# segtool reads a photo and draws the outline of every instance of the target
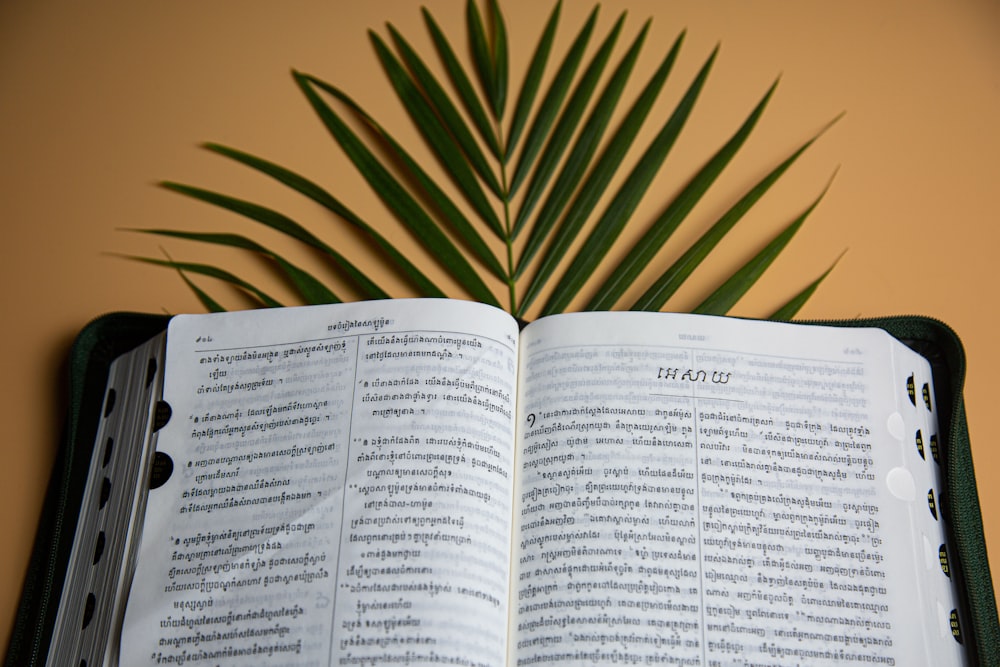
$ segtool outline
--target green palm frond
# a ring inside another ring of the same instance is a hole
[[[398,229],[408,233],[469,298],[504,307],[519,317],[565,311],[589,290],[585,310],[616,309],[627,292],[644,290],[631,309],[659,310],[726,236],[824,131],[814,136],[772,168],[668,267],[656,268],[657,256],[746,143],[775,92],[776,83],[766,90],[743,122],[652,221],[635,222],[634,215],[687,123],[696,118],[696,104],[708,80],[719,49],[712,50],[691,82],[679,82],[679,101],[645,147],[632,146],[668,82],[686,35],[681,32],[633,99],[624,98],[647,41],[648,20],[625,47],[618,48],[627,23],[622,13],[602,35],[596,6],[573,32],[562,56],[552,52],[562,21],[562,3],[556,2],[539,34],[522,80],[512,76],[506,23],[497,0],[467,0],[465,15],[467,43],[459,49],[427,9],[420,10],[434,50],[422,55],[395,26],[387,23],[385,36],[369,32],[376,59],[437,165],[427,166],[347,92],[317,75],[293,70],[293,81],[327,132],[396,220],[368,221],[318,182],[264,158],[212,142],[204,148],[260,173],[321,206],[326,215],[320,224],[305,225],[266,205],[182,183],[162,182],[164,188],[236,214],[324,256],[343,287],[359,298],[374,299],[393,296],[325,239],[339,224],[354,230],[376,251],[385,268],[403,279],[415,295],[438,297],[447,295],[391,239]],[[334,288],[250,236],[219,232],[157,230],[132,230],[183,241],[234,248],[263,257],[303,304],[340,301]],[[821,199],[823,193],[743,267],[738,268],[695,311],[726,314],[783,250]],[[190,279],[195,275],[216,279],[243,292],[262,307],[280,305],[273,297],[222,268],[191,262],[133,256],[143,262],[174,269],[210,311],[223,307]],[[600,285],[594,275],[629,224],[645,227]],[[832,269],[832,265],[775,313],[774,318],[790,319]],[[608,188],[626,160],[634,164],[613,191]]]
[[[259,307],[282,307],[282,304],[259,288],[227,271],[210,265],[188,262],[179,262],[168,259],[162,259],[138,257],[129,257],[132,259],[177,270],[189,285],[193,284],[187,277],[188,273],[201,274],[228,283],[247,293],[251,298],[255,299]],[[219,305],[212,301],[213,309]]]

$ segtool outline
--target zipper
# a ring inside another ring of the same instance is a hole
[[[54,618],[50,618],[54,585],[58,575],[58,545],[62,542],[66,524],[66,512],[75,460],[78,456],[77,445],[87,373],[90,362],[103,347],[109,365],[113,355],[104,330],[114,320],[116,330],[136,336],[152,327],[154,322],[162,320],[165,324],[164,316],[157,315],[115,312],[108,312],[93,318],[82,327],[69,351],[70,362],[68,388],[69,408],[64,417],[64,449],[59,453],[63,458],[60,474],[57,502],[54,510],[53,527],[48,540],[48,553],[40,584],[41,596],[38,606],[38,611],[33,620],[37,627],[30,645],[28,665],[40,667],[44,630],[51,627],[54,632]],[[107,378],[107,373],[105,368],[99,405],[104,405]],[[81,366],[73,363],[84,354]],[[24,626],[15,627],[15,633],[23,632]]]
[[[73,404],[71,395],[70,409],[65,417],[69,422],[65,427],[66,449],[63,453],[63,460],[55,519],[50,541],[50,545],[58,545],[62,540],[62,535],[65,523],[65,513],[73,460],[76,453],[76,427],[79,417],[79,404]],[[48,559],[41,584],[42,596],[39,606],[38,620],[44,620],[44,627],[49,626],[48,617],[53,586],[56,576],[57,550],[50,547]],[[39,630],[35,634],[31,649],[29,665],[38,665],[43,633]],[[74,384],[79,381],[82,389],[83,378],[77,377],[82,373],[77,369],[71,367],[69,382],[70,394],[74,393],[75,388]],[[110,316],[114,313],[105,313],[90,320],[80,331],[88,331]],[[75,340],[70,350],[70,359],[74,359],[80,343]]]

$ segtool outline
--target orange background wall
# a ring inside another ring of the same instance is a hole
[[[409,146],[414,133],[386,83],[365,32],[390,20],[424,53],[430,52],[417,1],[354,2],[215,0],[200,3],[6,0],[0,6],[0,212],[4,242],[0,270],[3,298],[0,499],[0,644],[6,645],[62,419],[61,366],[73,335],[90,319],[107,311],[186,312],[201,308],[175,274],[121,259],[116,254],[160,255],[159,240],[118,230],[130,227],[162,227],[250,232],[248,223],[153,186],[160,179],[181,180],[266,203],[302,221],[370,268],[373,259],[350,235],[335,230],[315,207],[247,170],[195,147],[203,140],[222,142],[265,156],[321,182],[420,258],[354,173],[291,82],[291,67],[315,74],[344,88]],[[925,313],[950,323],[966,342],[969,361],[967,404],[986,533],[995,572],[1000,575],[1000,453],[991,440],[1000,373],[997,183],[1000,149],[1000,5],[989,0],[792,2],[769,0],[604,0],[597,32],[603,36],[621,10],[629,11],[619,55],[647,16],[655,19],[630,92],[650,74],[681,29],[687,28],[686,42],[661,105],[652,113],[657,127],[717,42],[723,46],[703,96],[637,219],[640,228],[734,130],[776,77],[782,80],[752,139],[660,257],[664,265],[769,169],[843,110],[847,114],[817,142],[667,308],[692,308],[730,265],[751,256],[766,235],[791,221],[837,173],[827,195],[787,252],[734,313],[762,317],[847,252],[800,317],[828,318]],[[552,2],[505,0],[515,81],[519,81]],[[178,260],[216,261],[265,285],[271,284],[255,263],[227,252],[170,241],[163,246]],[[464,2],[429,0],[425,3],[456,42],[464,33]],[[592,5],[567,1],[555,53],[562,53]],[[242,302],[203,280],[231,308]],[[401,297],[410,293],[388,275],[384,280]]]

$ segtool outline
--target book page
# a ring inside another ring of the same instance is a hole
[[[471,665],[502,664],[506,650],[517,325],[502,311],[462,301],[403,300],[174,318],[169,329],[164,396],[174,414],[159,435],[158,451],[171,457],[174,470],[166,484],[150,492],[137,572],[130,595],[121,649],[122,665],[336,665],[453,662]]]
[[[930,440],[937,437],[929,401],[925,407],[920,388],[930,381],[928,364],[882,331],[788,325],[721,318],[643,313],[595,313],[548,317],[522,331],[521,349],[510,664],[645,664],[723,666],[809,664],[958,665],[962,651],[948,629],[949,614],[956,606],[937,555],[944,537],[924,493],[933,487]]]

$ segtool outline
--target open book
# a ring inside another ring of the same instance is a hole
[[[92,490],[103,499],[83,506],[69,575],[49,657],[50,664],[197,665],[477,665],[600,664],[693,665],[865,664],[947,666],[965,664],[961,605],[940,510],[939,434],[929,362],[881,330],[840,328],[658,313],[587,313],[546,317],[523,328],[497,308],[451,300],[391,301],[175,317],[164,337],[115,362],[109,383],[118,407],[107,405],[90,473]],[[109,525],[132,526],[112,544]],[[146,447],[124,447],[122,439],[142,438]]]

